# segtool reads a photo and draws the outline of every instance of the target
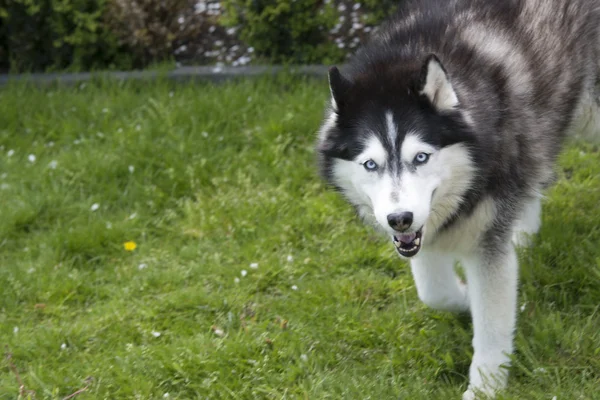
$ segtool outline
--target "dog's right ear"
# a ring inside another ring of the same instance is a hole
[[[459,105],[459,101],[445,69],[440,61],[434,54],[430,54],[425,60],[421,72],[421,85],[420,94],[426,96],[433,106],[439,111],[451,110],[455,108]]]
[[[332,106],[335,111],[339,111],[340,108],[343,107],[346,93],[351,87],[351,82],[341,74],[337,67],[334,66],[329,69],[329,83],[332,99]]]

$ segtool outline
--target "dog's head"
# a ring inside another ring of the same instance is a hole
[[[474,138],[467,114],[462,110],[457,94],[446,71],[436,56],[430,55],[422,64],[391,69],[380,65],[345,78],[336,67],[330,68],[329,77],[331,96],[331,106],[320,131],[317,149],[322,173],[357,209],[362,217],[392,237],[400,256],[411,257],[417,254],[428,237],[433,235],[457,211],[474,175],[474,165],[470,144]]]

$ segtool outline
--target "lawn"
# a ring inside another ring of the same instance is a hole
[[[472,348],[470,318],[429,310],[418,301],[408,266],[396,256],[392,244],[361,225],[350,208],[317,177],[312,146],[328,92],[326,82],[282,77],[223,84],[123,83],[100,80],[75,87],[37,89],[21,84],[0,89],[0,344],[5,345],[0,380],[0,399],[16,399],[21,378],[25,397],[34,390],[36,399],[61,399],[87,386],[77,399],[458,399],[465,388]],[[544,225],[532,249],[521,251],[520,307],[515,359],[506,399],[600,399],[600,148],[571,142],[560,158],[559,179],[544,202]]]

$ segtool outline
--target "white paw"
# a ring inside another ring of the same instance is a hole
[[[476,398],[475,394],[472,389],[469,389],[463,393],[462,400],[476,400]]]
[[[462,400],[484,400],[494,399],[495,397],[495,391],[493,390],[487,390],[489,391],[478,389],[474,389],[470,387],[469,388],[469,389],[463,393]]]
[[[510,364],[508,357],[502,356],[481,360],[473,361],[470,370],[470,376],[469,389],[464,393],[463,399],[470,398],[465,396],[475,396],[471,399],[495,399],[497,391],[504,389],[506,386],[508,378],[508,371],[506,367]]]

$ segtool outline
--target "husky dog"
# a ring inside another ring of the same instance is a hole
[[[506,385],[516,319],[518,262],[513,242],[521,245],[540,228],[541,192],[553,182],[553,167],[563,141],[586,94],[596,82],[600,57],[600,0],[404,0],[397,12],[350,61],[344,74],[334,66],[329,71],[331,102],[319,133],[317,149],[321,173],[355,207],[362,218],[389,235],[399,256],[409,258],[418,296],[426,304],[434,309],[472,313],[474,354],[470,369],[469,386],[462,399],[473,399],[480,393],[491,396]],[[453,267],[457,260],[463,265],[468,283],[459,280]]]

